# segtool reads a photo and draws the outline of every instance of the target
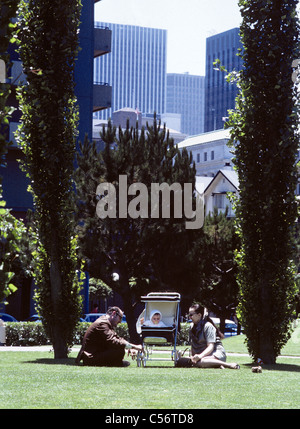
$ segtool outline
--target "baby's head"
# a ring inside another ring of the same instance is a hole
[[[154,312],[154,313],[151,318],[152,323],[157,324],[160,322],[161,318],[161,314],[158,312]]]

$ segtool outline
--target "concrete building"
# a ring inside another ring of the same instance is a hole
[[[107,28],[98,28],[94,29],[94,3],[89,0],[83,0],[81,18],[79,37],[79,44],[80,48],[75,67],[75,80],[76,84],[75,89],[79,110],[79,124],[78,129],[79,133],[78,140],[83,141],[86,133],[91,141],[93,134],[93,128],[92,121],[93,111],[103,110],[111,105],[111,87],[98,83],[94,83],[93,74],[93,61],[94,57],[98,57],[110,52],[111,46],[111,31]],[[12,209],[12,213],[17,217],[25,218],[28,208],[33,208],[33,203],[31,194],[27,190],[28,184],[28,180],[25,175],[20,169],[18,160],[23,158],[21,150],[19,149],[15,140],[14,133],[18,126],[21,115],[16,98],[16,87],[26,81],[26,76],[23,72],[22,64],[16,50],[16,46],[10,45],[10,54],[12,66],[8,82],[12,82],[12,94],[9,101],[16,109],[10,120],[8,139],[12,141],[13,145],[9,149],[6,158],[7,166],[4,168],[0,167],[0,173],[3,178],[3,197],[7,204],[7,208]]]
[[[75,89],[79,110],[79,138],[82,142],[86,133],[91,141],[93,134],[92,116],[94,111],[105,109],[111,105],[111,86],[94,83],[93,74],[93,62],[94,56],[102,56],[110,51],[111,30],[104,28],[94,28],[94,3],[98,1],[82,0],[82,8],[79,39],[80,49],[75,67]],[[15,217],[25,219],[28,210],[33,208],[32,195],[26,190],[29,184],[24,172],[20,168],[19,159],[23,159],[23,154],[15,141],[14,132],[18,126],[21,115],[16,97],[16,87],[26,81],[22,66],[15,46],[11,45],[10,50],[10,57],[13,64],[7,83],[11,83],[12,93],[8,103],[16,108],[10,120],[8,132],[6,136],[7,140],[11,140],[13,144],[9,148],[6,157],[6,167],[0,167],[0,174],[3,178],[3,199],[7,202],[6,206]],[[25,280],[15,293],[9,297],[9,303],[6,307],[2,306],[1,310],[10,313],[19,320],[24,320],[34,313],[34,303],[32,299],[34,286],[31,278]],[[88,299],[88,288],[85,284],[85,297],[84,306],[87,313]]]
[[[196,169],[196,174],[199,176],[207,176],[214,177],[220,169],[221,169],[225,166],[228,168],[233,169],[232,160],[233,155],[231,152],[232,150],[227,145],[230,138],[230,129],[225,130],[221,130],[200,134],[199,135],[187,138],[178,145],[179,149],[185,148],[190,152],[192,152],[193,160],[195,161]]]
[[[152,114],[143,115],[135,109],[128,108],[124,108],[112,113],[112,124],[117,127],[117,135],[118,133],[118,128],[120,125],[122,129],[126,129],[127,121],[129,121],[129,126],[135,128],[138,121],[138,127],[140,130],[143,126],[147,130],[147,124],[152,127],[154,118]],[[105,146],[103,141],[101,140],[100,133],[102,129],[107,127],[108,120],[104,119],[93,119],[93,140],[97,143],[97,147],[101,150],[103,150]],[[186,136],[175,129],[169,128],[162,114],[162,117],[158,116],[157,121],[161,120],[161,128],[166,123],[166,128],[169,133],[169,137],[173,139],[175,144],[178,144],[184,140]]]

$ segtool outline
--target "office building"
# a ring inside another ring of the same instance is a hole
[[[239,28],[232,29],[212,36],[206,39],[206,65],[205,88],[205,108],[204,131],[205,132],[221,129],[224,127],[224,122],[228,116],[228,109],[233,109],[235,106],[235,101],[238,91],[237,87],[235,83],[228,83],[225,79],[226,73],[219,70],[213,64],[216,59],[219,59],[228,72],[241,70],[242,66],[242,59],[237,55],[238,49],[242,47],[239,34]]]
[[[80,48],[76,62],[74,76],[76,84],[75,89],[79,111],[78,139],[83,141],[86,134],[92,141],[93,131],[92,118],[93,112],[109,107],[111,103],[111,87],[97,83],[93,84],[93,58],[100,56],[110,52],[111,36],[111,31],[108,29],[98,28],[94,29],[94,3],[88,0],[84,0],[81,14],[81,18],[79,38],[79,44]],[[26,76],[23,72],[22,64],[15,45],[11,45],[9,48],[10,57],[12,65],[8,78],[8,82],[12,82],[12,94],[9,99],[9,103],[16,108],[10,119],[9,127],[6,138],[13,143],[9,148],[6,157],[6,162],[7,166],[4,168],[0,167],[0,174],[3,178],[3,197],[6,202],[6,206],[11,209],[13,214],[17,217],[25,218],[28,208],[33,209],[33,204],[32,195],[27,190],[29,182],[25,174],[20,168],[18,160],[23,158],[23,154],[16,142],[14,134],[19,124],[21,112],[18,108],[18,102],[16,98],[16,86],[26,83]]]
[[[190,137],[179,143],[178,147],[181,151],[184,147],[187,151],[192,153],[193,160],[195,163],[197,176],[203,176],[214,177],[220,169],[225,167],[229,170],[233,169],[232,157],[233,157],[232,149],[227,146],[230,139],[230,129],[223,129],[197,135]]]
[[[187,73],[181,74],[169,73],[171,74],[167,74],[167,86],[166,109],[167,113],[176,113],[181,115],[181,128],[178,130],[187,135],[196,135],[204,132],[204,96],[205,90],[204,86],[205,78],[204,76],[191,75]]]
[[[95,119],[107,119],[112,116],[112,112],[120,110],[124,108],[138,109],[141,113],[154,113],[161,114],[165,112],[166,94],[166,70],[167,48],[167,32],[166,30],[119,24],[100,22],[95,23],[96,28],[108,28],[112,31],[111,50],[111,54],[94,59],[94,82],[101,82],[112,86],[112,99],[111,108],[93,115]]]
[[[75,81],[75,92],[79,110],[78,139],[83,141],[86,133],[91,141],[93,134],[92,116],[94,111],[104,109],[111,105],[111,88],[107,85],[93,84],[93,56],[103,55],[110,51],[111,30],[107,29],[94,29],[94,5],[97,1],[83,0],[80,24],[79,43],[80,49],[76,63],[74,75]],[[0,174],[3,178],[3,198],[6,202],[6,206],[16,218],[26,219],[27,210],[33,208],[32,194],[27,191],[29,181],[25,174],[20,168],[19,160],[23,158],[23,153],[16,143],[14,133],[18,126],[21,115],[16,97],[16,87],[26,82],[26,77],[23,71],[22,65],[15,46],[11,45],[9,49],[10,58],[12,65],[7,81],[11,86],[11,94],[8,103],[16,108],[11,117],[5,138],[12,142],[6,155],[6,167],[0,166]],[[32,299],[34,287],[34,283],[31,278],[25,278],[16,292],[9,297],[7,306],[2,305],[0,311],[10,313],[19,320],[24,320],[34,313],[34,303]],[[84,311],[88,313],[88,284],[84,285]]]

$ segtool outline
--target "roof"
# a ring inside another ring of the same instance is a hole
[[[217,172],[217,173],[214,177],[206,176],[196,176],[196,179],[195,186],[198,193],[201,194],[205,193],[211,184],[215,181],[217,177],[221,174],[238,190],[239,189],[239,185],[238,176],[235,170],[222,169]]]
[[[212,179],[205,189],[205,193],[206,192],[208,188],[216,179],[221,173],[232,185],[234,187],[238,190],[239,188],[239,183],[238,176],[235,170],[231,170],[223,169],[221,170],[219,170],[217,174]]]
[[[215,177],[203,176],[196,176],[195,187],[197,191],[199,194],[203,194],[211,182],[214,178]]]
[[[178,144],[178,148],[180,149],[188,147],[216,141],[221,140],[227,139],[228,141],[230,138],[230,128],[228,129],[223,129],[215,131],[205,133],[190,137],[186,139],[182,142]]]

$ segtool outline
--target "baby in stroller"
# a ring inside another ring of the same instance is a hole
[[[144,321],[144,318],[141,318],[141,324],[144,326],[157,328],[166,327],[165,323],[160,319],[162,319],[162,315],[160,311],[155,309],[151,312],[150,316],[150,320],[148,320]]]

